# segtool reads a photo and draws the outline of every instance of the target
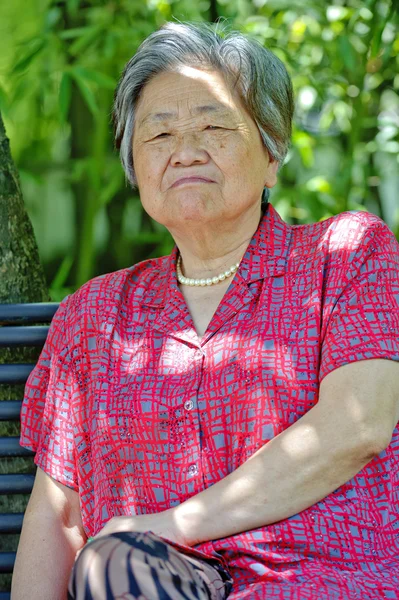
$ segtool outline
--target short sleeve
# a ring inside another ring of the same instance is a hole
[[[72,337],[67,318],[70,295],[67,296],[60,304],[51,322],[46,341],[35,367],[30,374],[26,383],[21,410],[21,430],[20,445],[36,452],[33,462],[50,476],[61,483],[76,490],[78,489],[75,456],[73,421],[71,406],[76,384],[72,366],[71,348],[67,341]]]
[[[394,235],[383,221],[373,217],[364,234],[357,250],[349,254],[350,262],[329,275],[330,280],[329,287],[332,293],[334,288],[340,291],[333,304],[322,339],[319,381],[336,368],[352,362],[378,358],[399,361],[399,245]]]

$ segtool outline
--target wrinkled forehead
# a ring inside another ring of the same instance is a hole
[[[222,74],[218,71],[205,70],[188,66],[181,66],[178,70],[170,72],[163,72],[155,76],[144,86],[136,107],[136,123],[140,126],[153,122],[158,122],[163,120],[177,118],[177,111],[182,108],[187,108],[193,116],[208,114],[223,116],[233,113],[241,112],[243,108],[241,100],[226,81]]]

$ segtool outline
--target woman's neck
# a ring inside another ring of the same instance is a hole
[[[259,212],[248,219],[244,219],[239,223],[224,227],[212,232],[206,227],[204,231],[198,226],[192,235],[180,235],[177,231],[173,236],[182,258],[182,271],[185,277],[192,278],[209,278],[219,275],[241,260],[258,226],[263,213]]]

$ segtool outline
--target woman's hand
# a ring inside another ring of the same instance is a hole
[[[126,516],[116,516],[111,518],[106,524],[91,540],[116,532],[130,531],[141,532],[151,531],[159,536],[183,545],[190,545],[184,535],[178,524],[175,514],[174,507],[158,513],[148,514],[144,515]]]

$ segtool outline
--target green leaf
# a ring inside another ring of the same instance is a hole
[[[108,204],[117,193],[122,186],[123,182],[123,172],[118,162],[115,166],[112,173],[108,176],[108,180],[100,192],[99,201],[100,206]]]
[[[45,183],[45,177],[42,175],[35,172],[31,170],[25,169],[22,167],[20,165],[18,169],[22,184],[22,188],[27,183],[31,185],[39,186],[43,186]]]
[[[72,56],[76,56],[78,55],[97,38],[100,39],[103,33],[103,26],[96,26],[88,27],[84,28],[85,33],[79,38],[70,46],[69,51]]]
[[[357,67],[357,56],[355,51],[349,39],[346,35],[341,35],[338,40],[339,52],[344,64],[350,72],[354,72]]]
[[[24,55],[13,67],[11,71],[12,75],[19,73],[25,70],[30,64],[35,57],[43,50],[46,45],[46,39],[37,37],[31,40],[29,49]]]
[[[77,14],[80,3],[80,0],[67,0],[67,9],[68,13],[72,16],[74,16]]]
[[[110,59],[114,57],[116,53],[117,49],[117,36],[114,32],[110,31],[106,35],[103,46],[104,56],[106,59]]]
[[[61,9],[58,7],[54,7],[49,9],[46,15],[45,20],[45,24],[46,30],[52,29],[60,19],[62,15]]]
[[[305,186],[309,191],[318,192],[322,192],[327,193],[331,192],[331,186],[328,180],[323,176],[314,176],[306,182]]]
[[[97,116],[99,110],[94,93],[87,83],[87,81],[81,76],[77,67],[72,67],[69,72],[74,79],[88,108],[92,112],[93,116]]]
[[[75,39],[73,38],[79,37],[84,34],[84,33],[87,29],[87,27],[80,27],[76,28],[73,28],[67,29],[64,31],[59,32],[59,38],[64,39]]]
[[[382,23],[375,27],[371,44],[370,58],[376,57],[379,53],[382,40],[382,36],[387,23],[392,23],[392,25],[396,24],[394,18],[395,13],[397,9],[395,6],[396,2],[392,2],[391,7],[388,13]]]
[[[68,72],[64,72],[61,79],[59,93],[59,105],[61,118],[64,123],[67,119],[67,117],[70,104],[71,94],[71,80],[70,76]]]
[[[92,81],[98,84],[99,86],[114,90],[116,85],[116,81],[107,75],[98,71],[84,67],[79,66],[75,66],[74,70],[78,75],[80,77],[86,80]]]
[[[53,289],[58,289],[63,287],[67,279],[73,264],[73,256],[69,255],[66,255],[61,264],[50,286]]]
[[[68,287],[56,288],[50,286],[49,291],[50,297],[52,302],[61,302],[67,295],[71,294],[76,291],[76,287],[66,286]]]
[[[6,113],[9,102],[7,94],[3,86],[0,83],[0,109],[4,116],[5,112]]]

